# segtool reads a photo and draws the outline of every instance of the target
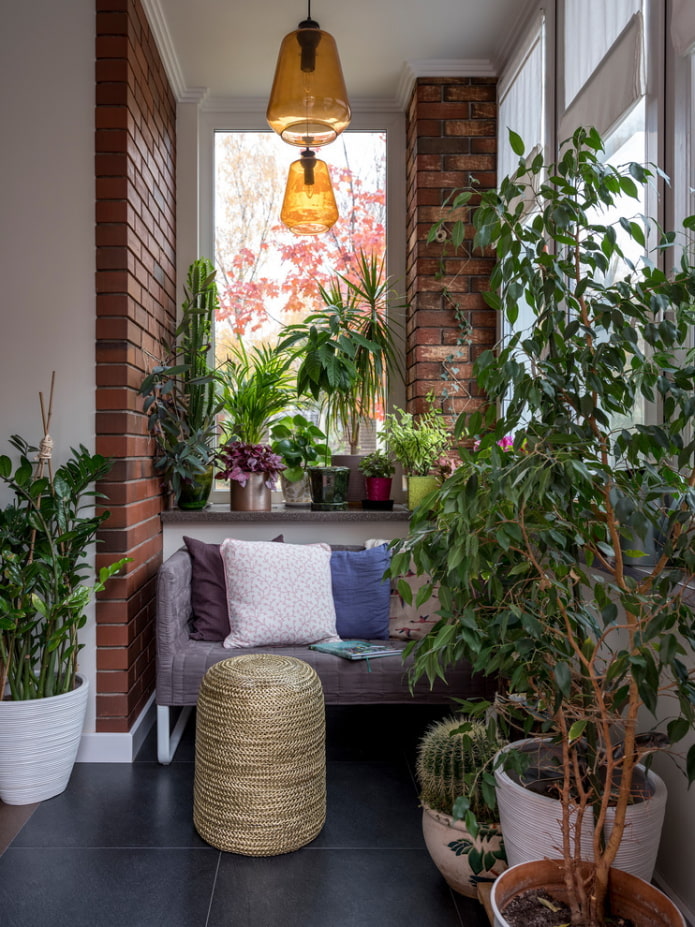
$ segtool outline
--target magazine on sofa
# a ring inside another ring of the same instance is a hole
[[[393,645],[359,640],[343,640],[335,642],[323,642],[309,645],[309,649],[331,654],[350,660],[357,660],[396,655],[402,655],[402,649]]]

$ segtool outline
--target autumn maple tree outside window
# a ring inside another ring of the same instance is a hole
[[[282,142],[274,133],[219,131],[215,134],[215,259],[220,305],[215,328],[216,358],[220,363],[240,337],[247,344],[274,344],[283,326],[297,322],[320,307],[319,284],[326,287],[335,272],[350,276],[360,251],[384,257],[386,248],[386,137],[384,132],[344,132],[337,141],[319,152],[328,165],[341,218],[329,232],[315,236],[296,236],[281,224],[280,213],[289,164],[298,157],[298,150]]]

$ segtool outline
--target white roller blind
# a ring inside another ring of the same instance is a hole
[[[672,0],[670,29],[672,42],[677,54],[682,56],[693,53],[695,49],[695,0]]]
[[[636,12],[631,18],[588,76],[559,120],[559,138],[564,141],[578,126],[595,126],[603,136],[629,111],[645,92],[643,18],[641,12]],[[581,44],[582,40],[602,46],[607,43],[601,20],[590,22],[583,16],[574,23],[578,31],[570,42],[565,29],[565,51],[572,56],[573,50],[567,47],[568,41],[573,46]],[[586,4],[586,15],[597,0],[581,0],[580,9]],[[634,4],[640,0],[615,0],[616,5]],[[567,6],[578,4],[578,0],[566,0]]]
[[[564,0],[564,65],[565,89],[564,104],[566,110],[589,79],[635,13],[641,12],[642,0]]]
[[[544,76],[544,20],[539,17],[522,46],[520,52],[511,62],[500,79],[498,94],[498,178],[514,173],[518,165],[518,156],[513,153],[508,141],[508,129],[515,131],[523,139],[527,153],[542,150],[544,146],[545,105]]]

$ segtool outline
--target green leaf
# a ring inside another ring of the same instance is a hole
[[[569,666],[564,662],[558,662],[553,669],[553,674],[558,688],[564,696],[569,696],[571,687],[571,672]]]
[[[510,146],[515,154],[520,157],[523,156],[525,148],[524,143],[519,134],[508,128],[508,135]]]

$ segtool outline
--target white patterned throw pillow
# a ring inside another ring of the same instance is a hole
[[[328,544],[300,545],[226,539],[219,549],[224,564],[230,631],[223,644],[228,649],[274,645],[307,644],[323,641],[337,641],[335,608],[333,602],[330,560],[331,550]]]

